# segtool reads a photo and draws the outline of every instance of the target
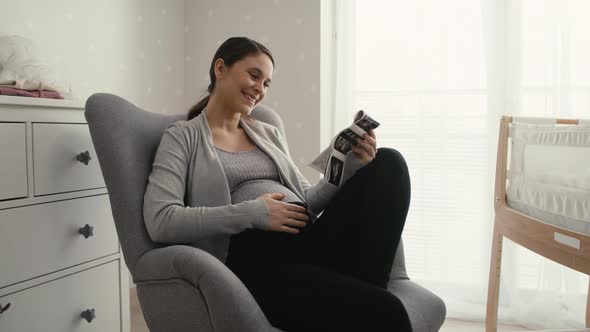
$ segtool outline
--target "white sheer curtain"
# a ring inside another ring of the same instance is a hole
[[[383,124],[376,131],[379,146],[395,147],[406,157],[412,177],[412,201],[404,235],[408,271],[411,277],[443,298],[448,308],[448,317],[484,321],[493,217],[493,185],[499,116],[503,114],[538,116],[590,117],[590,21],[584,18],[590,11],[590,1],[582,0],[411,0],[358,1],[336,1],[334,8],[335,51],[353,48],[355,55],[336,52],[329,58],[347,71],[333,70],[329,79],[340,84],[332,86],[332,100],[327,107],[333,111],[330,137],[351,120],[356,109],[364,109]],[[500,303],[500,320],[533,328],[583,327],[588,277],[543,258],[505,240]]]
[[[590,8],[589,1],[521,0],[504,2],[498,12],[505,29],[499,39],[504,44],[488,51],[489,57],[504,65],[502,83],[505,91],[493,97],[504,101],[507,112],[518,115],[560,117],[567,118],[590,117],[590,24],[586,18]],[[518,323],[535,328],[583,327],[588,277],[543,258],[506,240],[504,251],[508,260],[502,265],[505,272],[501,296],[503,316]],[[495,19],[491,16],[487,16],[488,24]],[[501,85],[491,80],[490,84]],[[489,31],[492,35],[498,32]]]

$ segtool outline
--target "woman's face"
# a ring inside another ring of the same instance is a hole
[[[249,115],[252,110],[264,97],[272,79],[273,66],[269,57],[265,53],[249,56],[236,62],[230,67],[225,67],[222,60],[217,60],[216,65],[216,71],[220,71],[217,77],[217,84],[223,91],[223,95],[227,105],[245,115]]]

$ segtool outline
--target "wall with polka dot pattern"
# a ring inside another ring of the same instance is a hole
[[[246,36],[265,44],[272,52],[276,63],[272,84],[263,103],[275,109],[283,118],[293,160],[313,184],[320,174],[305,165],[320,151],[320,1],[312,0],[199,0],[115,0],[93,1],[57,0],[46,2],[35,0],[0,0],[0,35],[20,35],[32,40],[43,58],[61,80],[71,86],[75,99],[84,101],[94,92],[110,92],[124,97],[143,108],[153,112],[182,114],[203,96],[209,83],[208,70],[213,54],[222,42],[232,36]]]
[[[251,0],[247,1],[227,0],[212,0],[190,1],[185,2],[185,103],[187,110],[205,95],[210,82],[208,70],[213,56],[219,45],[228,38],[234,36],[246,36],[264,44],[271,52],[275,61],[272,86],[268,90],[265,98],[262,103],[272,108],[280,114],[283,120],[291,154],[294,161],[305,176],[313,183],[319,178],[318,172],[306,166],[320,151],[320,0]]]

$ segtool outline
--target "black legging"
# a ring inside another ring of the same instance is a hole
[[[369,164],[362,168],[342,187],[316,222],[306,228],[299,235],[251,229],[233,236],[230,243],[227,265],[242,281],[250,291],[273,326],[286,331],[411,331],[408,315],[399,299],[385,289],[405,222],[410,200],[410,181],[407,166],[403,157],[398,151],[388,148],[379,148],[375,159]]]

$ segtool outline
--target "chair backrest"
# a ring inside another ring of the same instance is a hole
[[[85,115],[102,173],[108,192],[113,216],[126,264],[133,276],[136,261],[146,252],[159,246],[151,241],[144,224],[143,215],[143,198],[157,149],[164,131],[168,125],[176,121],[186,119],[186,114],[178,115],[168,115],[149,112],[141,109],[123,98],[108,93],[97,93],[88,98],[85,109]],[[284,134],[284,126],[278,114],[264,105],[259,105],[250,113],[254,118],[275,125]]]

